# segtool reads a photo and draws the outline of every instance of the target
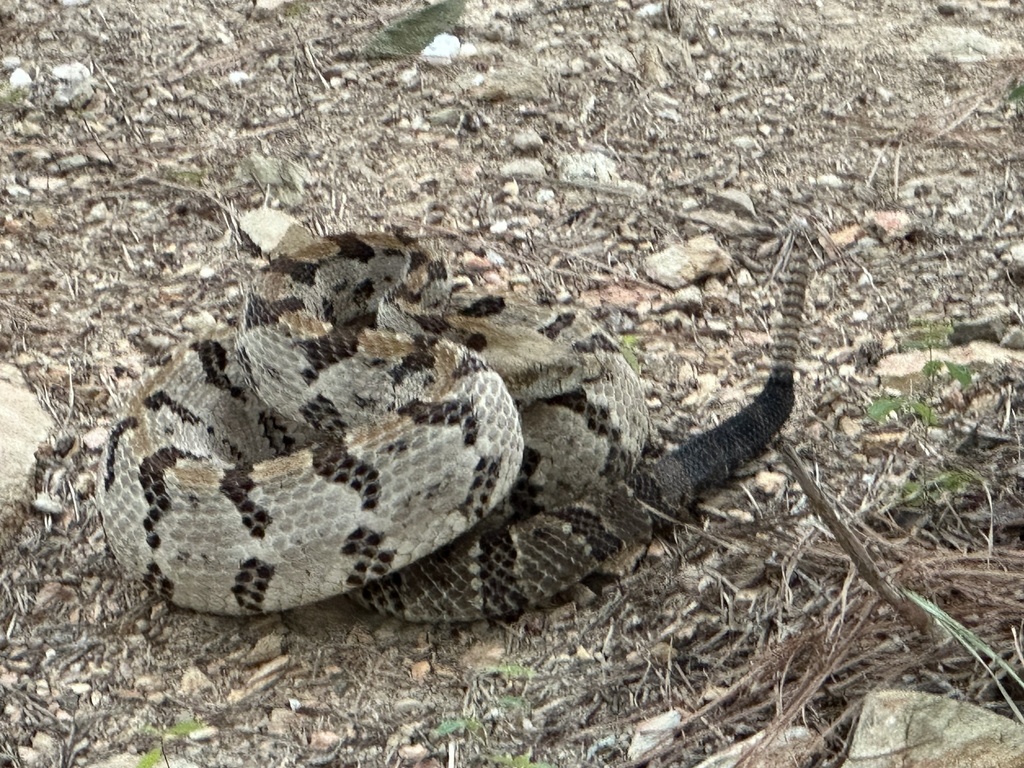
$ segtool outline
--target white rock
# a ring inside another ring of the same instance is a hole
[[[562,156],[559,160],[559,176],[564,181],[572,183],[591,183],[595,182],[607,184],[614,183],[618,178],[617,168],[615,162],[607,156],[598,152],[584,152]]]
[[[90,70],[83,64],[79,62],[75,62],[68,64],[56,65],[51,70],[51,74],[56,78],[71,84],[79,83],[88,80],[91,76]]]
[[[19,67],[13,70],[9,78],[9,83],[12,89],[22,89],[26,90],[30,88],[32,83],[32,77],[23,69]]]
[[[228,78],[229,82],[234,85],[239,85],[251,78],[246,72],[237,70],[229,73]]]
[[[279,249],[286,251],[294,249],[281,248],[287,237],[297,237],[297,248],[313,239],[312,235],[294,218],[277,209],[261,208],[246,212],[239,217],[239,227],[257,246],[265,255]],[[304,232],[305,238],[301,237]]]
[[[675,710],[669,711],[655,716],[637,724],[626,756],[633,761],[638,760],[657,747],[673,738],[674,731],[681,721],[681,714]]]
[[[948,699],[943,696],[909,691],[883,690],[869,693],[864,702],[859,720],[849,745],[848,761],[843,764],[850,768],[896,768],[904,766],[984,766],[992,768],[1009,768],[1020,765],[1020,758],[1024,750],[1024,730],[1019,723],[971,704]]]
[[[461,41],[456,37],[450,34],[443,33],[434,38],[434,40],[424,48],[420,55],[425,59],[439,61],[449,61],[460,53]]]
[[[53,423],[49,415],[41,408],[35,395],[28,387],[20,371],[11,364],[0,364],[0,423],[4,424],[4,438],[0,442],[0,519],[14,511],[16,502],[27,500],[30,480],[35,464],[35,451],[53,427]],[[6,527],[0,523],[0,532]]]

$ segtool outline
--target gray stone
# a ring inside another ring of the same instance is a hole
[[[714,238],[709,235],[704,235],[689,240],[684,243],[672,245],[662,251],[649,255],[644,262],[644,269],[650,279],[672,289],[680,289],[708,276],[722,274],[728,271],[732,265],[731,256],[715,242]]]
[[[1000,342],[1005,333],[1004,323],[999,318],[993,318],[982,320],[955,324],[949,336],[949,343],[954,346],[962,346],[974,341],[986,341],[996,343]]]
[[[1020,350],[1024,350],[1024,329],[1016,328],[1007,333],[1000,341],[1000,345],[1007,349]]]
[[[733,189],[725,189],[711,193],[711,206],[717,210],[728,213],[736,213],[746,217],[752,217],[756,215],[752,200],[749,195],[739,190]]]
[[[500,172],[503,178],[543,178],[547,172],[543,162],[537,159],[520,159],[508,162],[501,166]]]
[[[0,538],[5,534],[7,517],[12,516],[18,504],[27,501],[35,462],[35,453],[40,443],[45,440],[54,425],[49,415],[41,408],[35,395],[28,387],[20,371],[11,364],[0,364],[0,423],[4,424],[4,439],[0,441]]]
[[[513,146],[521,152],[528,153],[536,152],[543,148],[544,144],[543,140],[537,131],[530,129],[517,132],[513,137],[512,142]]]

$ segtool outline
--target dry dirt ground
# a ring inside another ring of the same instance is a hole
[[[0,351],[21,368],[60,426],[41,462],[36,489],[61,501],[62,514],[25,510],[4,536],[0,597],[0,766],[140,765],[160,745],[171,766],[685,765],[761,731],[807,728],[788,765],[838,765],[864,693],[891,685],[938,692],[1009,712],[993,681],[960,648],[917,633],[860,581],[774,452],[704,502],[701,524],[663,531],[632,575],[507,625],[411,626],[367,615],[340,600],[254,621],[199,615],[159,603],[121,573],[106,547],[91,493],[104,437],[137,381],[176,343],[234,318],[242,285],[262,261],[240,238],[233,215],[267,203],[323,231],[397,227],[438,240],[473,278],[590,306],[619,334],[634,336],[662,443],[732,413],[763,381],[776,285],[757,247],[795,214],[814,216],[840,247],[817,262],[800,368],[799,403],[785,435],[890,578],[936,601],[1012,663],[1021,664],[1020,366],[998,349],[944,345],[949,323],[995,319],[1009,332],[1018,329],[1024,212],[1020,175],[1024,122],[1005,97],[1023,70],[1024,9],[1018,1],[670,2],[662,14],[644,15],[639,2],[471,0],[457,32],[477,53],[448,65],[359,59],[351,53],[414,3],[300,2],[261,18],[247,2],[0,2],[0,50],[33,76],[32,91],[0,99]],[[643,259],[670,244],[708,232],[736,259],[729,272],[679,294],[647,279]],[[969,360],[975,380],[964,390],[942,370],[908,396],[932,408],[935,426],[902,412],[879,424],[865,414],[875,399],[914,379],[927,352],[902,376],[879,380],[922,344],[936,360]],[[618,175],[592,184],[560,181],[559,161],[588,150],[614,160]],[[51,68],[76,61],[89,67],[92,87],[63,100]],[[259,183],[245,158],[285,159],[302,184]],[[532,158],[544,164],[540,179],[502,171],[507,162]],[[642,723],[659,716],[653,747],[631,743]],[[755,218],[720,196],[729,190],[751,197]],[[517,149],[512,137],[531,128],[542,145]]]

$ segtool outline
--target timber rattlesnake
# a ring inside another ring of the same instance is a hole
[[[111,434],[102,471],[99,501],[108,542],[120,562],[170,601],[197,610],[229,614],[282,610],[345,592],[383,611],[414,620],[470,620],[481,616],[510,617],[564,589],[650,536],[650,508],[671,515],[763,450],[785,421],[793,405],[793,366],[808,274],[807,257],[794,258],[776,337],[773,368],[763,392],[739,414],[645,467],[637,465],[651,428],[640,383],[612,338],[582,310],[530,305],[506,296],[454,289],[444,262],[408,237],[345,234],[321,239],[266,266],[246,299],[237,334],[193,341],[145,383]]]

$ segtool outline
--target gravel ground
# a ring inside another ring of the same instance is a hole
[[[689,765],[739,739],[804,725],[799,765],[837,765],[864,692],[894,685],[951,694],[1007,712],[993,684],[963,651],[918,635],[856,578],[848,561],[812,515],[779,455],[770,454],[704,503],[700,523],[665,530],[630,576],[508,625],[414,627],[368,615],[340,600],[254,621],[197,615],[158,602],[122,575],[107,549],[91,496],[104,438],[135,384],[179,341],[232,324],[244,283],[262,261],[238,234],[236,214],[268,204],[322,231],[398,228],[436,240],[471,279],[591,307],[615,332],[634,337],[663,443],[728,416],[763,382],[777,285],[759,246],[794,216],[811,216],[837,244],[816,266],[800,368],[800,399],[786,436],[891,578],[933,599],[1019,665],[1021,538],[1019,287],[1024,276],[1021,115],[1006,95],[1023,70],[1024,11],[1019,2],[741,3],[471,2],[455,33],[473,47],[449,63],[365,60],[355,54],[386,22],[418,5],[298,2],[265,12],[240,3],[0,2],[3,82],[31,80],[27,90],[0,90],[0,352],[23,371],[60,427],[38,464],[37,491],[63,510],[26,511],[0,548],[0,766],[138,766],[160,746],[169,765]],[[669,287],[652,279],[651,257],[682,241],[708,234],[731,255],[733,266],[695,286]],[[964,362],[974,377],[965,389],[948,374],[920,375],[926,360]],[[866,415],[881,396],[902,398],[882,423]]]

